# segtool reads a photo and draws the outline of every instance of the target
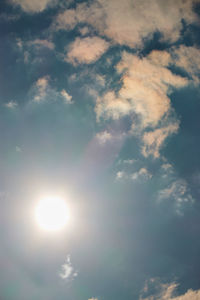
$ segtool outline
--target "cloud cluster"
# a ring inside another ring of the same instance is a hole
[[[164,201],[162,200],[170,199],[174,201],[175,203],[176,211],[178,214],[182,214],[182,207],[184,203],[192,203],[195,201],[190,193],[190,192],[186,181],[182,179],[177,179],[171,183],[165,188],[159,191],[158,196],[159,201]]]
[[[28,13],[37,13],[42,11],[47,8],[47,6],[56,2],[55,0],[36,0],[32,1],[28,0],[12,0],[13,3],[17,5],[20,5],[23,10]]]
[[[148,180],[152,178],[152,174],[145,168],[144,167],[140,168],[138,171],[131,173],[129,173],[125,171],[118,171],[116,175],[116,179],[119,180],[126,179],[135,181],[136,180],[143,181],[143,182]]]
[[[49,76],[45,76],[40,78],[39,78],[34,85],[32,89],[33,97],[33,102],[40,103],[44,102],[45,101],[56,101],[60,100],[64,102],[62,103],[69,104],[73,104],[72,97],[65,89],[63,89],[60,92],[56,90],[50,86],[50,78]]]
[[[195,3],[199,2],[199,0],[178,0],[175,2],[172,0],[161,1],[151,0],[135,0],[134,2],[130,0],[124,0],[123,2],[120,0],[94,0],[89,5],[86,3],[78,4],[75,9],[70,9],[58,15],[56,22],[57,29],[72,30],[78,23],[87,23],[94,27],[101,35],[105,35],[117,43],[121,44],[125,44],[131,47],[135,47],[142,44],[145,38],[151,38],[154,32],[160,32],[163,39],[172,42],[176,41],[179,37],[183,26],[182,20],[184,20],[188,25],[197,21],[197,17],[193,9]]]
[[[158,283],[157,280],[153,279],[150,280],[150,285],[155,285],[154,288],[156,290],[155,294],[145,297],[146,298],[140,297],[140,300],[156,300],[154,299],[163,300],[200,300],[200,290],[195,291],[191,289],[190,289],[184,294],[177,296],[174,295],[176,291],[177,286],[179,286],[175,283],[167,284]],[[146,283],[145,287],[143,292],[148,292],[149,288],[149,283]]]
[[[116,67],[117,72],[122,74],[121,87],[117,93],[111,90],[105,93],[103,97],[98,97],[96,103],[96,107],[95,109],[98,121],[101,119],[118,119],[126,116],[130,116],[132,120],[132,133],[138,129],[138,125],[140,133],[150,127],[154,130],[144,132],[142,139],[143,143],[142,152],[145,157],[151,155],[155,158],[159,157],[159,151],[165,140],[169,135],[178,131],[179,123],[170,120],[171,105],[169,96],[173,88],[182,88],[188,84],[188,79],[180,76],[171,72],[168,67],[172,60],[170,54],[165,51],[152,51],[148,56],[141,58],[133,54],[123,52],[121,60]],[[139,123],[134,121],[134,117],[135,113],[139,118]]]
[[[200,50],[194,47],[187,47],[183,45],[179,47],[172,47],[167,51],[161,51],[155,50],[143,57],[123,51],[121,60],[116,67],[116,71],[122,75],[121,80],[121,87],[116,92],[112,89],[105,92],[103,96],[97,98],[95,110],[98,121],[102,119],[112,119],[116,120],[124,117],[129,116],[132,121],[131,133],[135,133],[139,130],[142,142],[142,154],[146,157],[151,155],[155,158],[160,157],[160,151],[167,137],[174,133],[177,133],[179,125],[178,122],[170,119],[170,114],[172,110],[170,99],[170,95],[174,89],[183,88],[191,82],[199,83],[200,66]],[[171,0],[162,1],[150,0],[137,0],[133,1],[129,0],[122,1],[118,0],[97,0],[87,3],[80,3],[74,8],[66,10],[58,15],[54,24],[54,30],[64,29],[68,31],[74,29],[78,24],[83,26],[83,34],[88,32],[87,24],[101,35],[111,39],[113,44],[116,43],[134,48],[142,47],[146,39],[152,39],[154,32],[160,32],[160,39],[170,42],[174,42],[178,40],[181,34],[183,27],[183,20],[187,25],[197,22],[198,17],[194,10],[194,6],[199,3],[199,0],[179,0],[175,3]],[[109,45],[106,41],[98,37],[87,37],[83,38],[78,38],[69,46],[66,60],[75,65],[79,63],[90,63],[95,61],[108,49]],[[188,75],[184,77],[172,72],[170,68],[172,65],[185,70]]]
[[[89,64],[94,62],[108,49],[109,45],[110,44],[103,39],[95,36],[94,37],[76,38],[75,41],[70,44],[68,48],[66,59],[66,61],[70,62],[75,65],[80,64],[78,63]]]

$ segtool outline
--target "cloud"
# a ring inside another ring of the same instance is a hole
[[[90,300],[98,300],[98,298],[89,298],[91,299],[87,299]]]
[[[134,159],[126,159],[128,160],[123,160],[123,163],[131,165],[135,163],[137,161]]]
[[[32,1],[28,0],[12,0],[13,3],[17,5],[20,5],[23,10],[28,13],[37,13],[42,11],[48,7],[46,6],[53,4],[57,2],[54,0],[36,0]]]
[[[137,172],[131,173],[125,172],[127,171],[122,171],[122,170],[117,172],[116,175],[116,180],[122,180],[124,179],[136,181],[134,180],[145,181],[146,181],[152,178],[152,175],[146,168],[142,167],[144,168],[140,168]]]
[[[62,96],[65,102],[65,103],[69,104],[73,103],[72,98],[72,96],[67,93],[66,90],[63,89],[61,92],[61,96]]]
[[[174,282],[170,284],[164,284],[160,283],[155,279],[151,279],[150,282],[146,283],[143,291],[144,293],[148,293],[149,289],[149,287],[153,286],[156,291],[155,294],[145,297],[146,298],[141,297],[138,299],[143,300],[156,300],[154,299],[163,300],[200,300],[200,290],[195,291],[191,289],[190,289],[184,294],[177,296],[173,295],[176,293],[176,289],[178,286],[178,284]]]
[[[152,154],[155,159],[160,156],[159,152],[166,138],[173,133],[178,132],[178,122],[170,120],[171,105],[169,96],[173,89],[174,88],[181,88],[185,86],[189,83],[189,80],[173,73],[167,68],[171,61],[171,57],[169,53],[165,51],[152,51],[147,57],[140,58],[135,55],[125,52],[123,52],[121,60],[116,67],[117,71],[122,75],[121,83],[121,87],[118,92],[110,91],[106,92],[103,96],[97,98],[95,110],[98,122],[102,119],[112,119],[116,120],[128,115],[132,121],[131,131],[134,135],[138,129],[141,134],[148,127],[153,128],[153,130],[144,133],[142,139],[143,143],[142,154],[146,157]],[[133,118],[136,114],[139,118]],[[160,128],[155,128],[159,126],[163,126]]]
[[[172,62],[177,66],[183,69],[190,75],[194,82],[194,83],[199,84],[200,80],[199,81],[200,71],[200,49],[195,47],[187,47],[183,45],[181,45],[181,46],[177,48],[173,48],[171,51],[172,58]]]
[[[66,59],[66,61],[70,62],[75,65],[82,63],[85,64],[89,64],[94,62],[99,59],[104,52],[108,49],[109,45],[110,44],[103,39],[95,36],[96,37],[77,38],[69,45],[67,54]]]
[[[170,70],[163,66],[153,62],[151,58],[148,57],[140,58],[135,55],[123,52],[122,58],[120,62],[117,66],[117,71],[122,74],[122,86],[117,95],[112,91],[107,92],[102,98],[97,99],[96,111],[98,120],[100,117],[117,119],[126,115],[129,115],[134,112],[140,116],[141,120],[141,126],[144,128],[148,126],[155,127],[164,115],[170,111],[170,100],[168,96],[170,92],[171,87],[181,88],[188,83],[187,79],[177,75],[173,74]]]
[[[101,132],[96,134],[96,137],[99,142],[100,145],[106,144],[105,143],[113,138],[111,134],[110,132],[109,134],[109,132],[105,130],[106,131]]]
[[[75,278],[75,276],[76,278],[78,274],[75,270],[74,272],[74,269],[72,265],[70,255],[68,255],[66,261],[62,266],[62,270],[59,274],[59,276],[63,279],[67,279],[67,280],[71,279],[71,280]]]
[[[47,90],[49,82],[49,78],[47,77],[43,77],[38,79],[35,85],[35,91],[36,95],[34,97],[33,101],[36,102],[40,102],[45,99],[45,98],[47,94]]]
[[[55,46],[54,45],[51,41],[38,39],[36,39],[28,43],[31,45],[33,45],[38,48],[45,47],[49,49],[53,50]]]
[[[167,187],[163,189],[158,192],[158,197],[159,201],[164,201],[162,200],[168,199],[173,200],[175,203],[176,212],[179,214],[182,214],[182,208],[184,203],[192,203],[195,201],[194,200],[191,194],[186,181],[182,179],[176,179],[174,182],[170,183]]]
[[[123,171],[118,171],[116,175],[116,179],[118,180],[124,178],[126,175],[127,174]]]
[[[139,171],[132,174],[131,175],[131,179],[133,180],[137,180],[139,179],[142,180],[140,179],[144,180],[148,180],[152,178],[152,174],[145,168],[141,168]]]
[[[16,108],[18,104],[14,101],[11,101],[7,103],[6,102],[5,106],[10,109],[12,109]]]
[[[183,25],[182,21],[183,18],[187,25],[197,21],[197,16],[193,10],[193,6],[200,0],[177,0],[175,4],[172,0],[161,1],[151,0],[135,0],[134,3],[130,0],[124,0],[123,2],[120,0],[96,0],[89,5],[85,3],[78,4],[75,9],[69,9],[57,16],[56,25],[57,29],[63,29],[70,30],[80,23],[86,23],[94,27],[101,35],[105,35],[117,43],[127,45],[131,47],[135,47],[141,45],[145,38],[151,38],[154,32],[160,32],[163,39],[172,42],[176,41],[180,36]]]
[[[163,145],[163,144],[167,137],[173,133],[175,133],[178,131],[179,125],[178,123],[173,123],[175,124],[170,124],[166,127],[156,129],[153,131],[149,131],[144,133],[143,138],[142,137],[143,143],[142,153],[145,157],[149,157],[147,156],[151,155],[155,158],[158,158],[160,155],[160,150]]]

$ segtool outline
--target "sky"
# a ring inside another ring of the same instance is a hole
[[[25,0],[0,0],[0,215],[0,300],[162,300],[200,300],[200,201],[200,124],[199,120],[200,100],[200,0],[194,0]],[[52,196],[64,198],[70,211],[69,223],[62,230],[55,232],[47,232],[39,228],[34,217],[34,211],[39,199]]]

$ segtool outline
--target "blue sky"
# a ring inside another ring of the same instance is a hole
[[[193,300],[200,299],[199,242],[200,224],[199,185],[200,181],[199,100],[200,67],[199,0],[123,0],[95,0],[91,1],[57,0],[2,0],[0,4],[0,139],[0,204],[1,235],[0,258],[1,265],[0,278],[0,298],[4,300],[38,299],[45,300],[152,300],[156,299]],[[56,233],[45,232],[39,229],[33,217],[35,207],[41,195],[62,195],[70,208],[71,220],[64,230]]]

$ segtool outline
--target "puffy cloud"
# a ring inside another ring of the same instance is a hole
[[[73,42],[70,44],[68,50],[66,60],[71,63],[75,65],[80,63],[89,64],[98,60],[103,53],[108,49],[109,45],[110,44],[103,39],[95,36],[93,37],[79,38],[79,37]]]
[[[200,300],[200,290],[195,291],[191,290],[188,290],[185,294],[178,296],[174,298],[171,299],[173,300]],[[167,299],[166,297],[165,299]]]
[[[16,108],[18,104],[14,101],[10,101],[4,105],[6,106],[6,107],[10,109],[12,109]]]
[[[176,291],[178,284],[174,283],[174,282],[170,284],[166,284],[158,283],[158,281],[154,279],[150,279],[150,284],[148,283],[147,282],[143,291],[145,293],[149,291],[149,286],[155,285],[154,288],[156,291],[154,295],[151,295],[144,298],[142,297],[138,298],[141,300],[156,300],[154,299],[163,300],[200,300],[200,290],[195,291],[191,289],[190,289],[184,294],[177,296],[174,295]]]
[[[172,62],[177,66],[185,70],[191,77],[196,84],[199,84],[200,80],[199,81],[200,71],[200,49],[199,49],[195,47],[187,47],[183,45],[181,45],[181,46],[177,48],[173,48],[171,52],[172,58]]]
[[[119,180],[125,179],[129,180],[133,180],[136,181],[134,180],[146,181],[152,178],[152,175],[146,168],[142,167],[144,168],[140,168],[138,171],[131,174],[127,172],[123,171],[122,170],[117,172],[116,175],[116,179]]]
[[[139,171],[132,174],[131,177],[132,180],[142,179],[143,180],[147,180],[152,178],[152,174],[145,168],[141,168]]]
[[[105,130],[105,131],[98,133],[97,133],[96,137],[99,142],[100,145],[101,143],[101,145],[106,143],[108,141],[112,139],[112,136],[110,132],[109,134],[109,132]]]
[[[96,111],[98,120],[102,116],[109,118],[117,119],[123,116],[128,115],[134,112],[141,117],[141,124],[143,128],[150,126],[155,127],[164,115],[170,111],[170,100],[168,96],[171,87],[179,88],[185,86],[188,81],[182,77],[174,74],[167,68],[152,61],[152,57],[148,57],[140,58],[134,55],[124,52],[121,60],[117,67],[117,71],[123,73],[122,82],[122,86],[117,95],[112,91],[107,92],[104,97],[97,100]]]
[[[59,274],[62,279],[69,279],[67,280],[75,278],[78,274],[78,273],[74,271],[74,269],[72,265],[70,255],[68,255],[66,261],[62,266],[62,270]]]
[[[123,163],[131,165],[135,163],[137,161],[134,159],[126,159],[128,160],[124,160]]]
[[[98,300],[98,298],[89,298],[91,299],[87,299],[90,300]]]
[[[144,145],[143,144],[142,152],[144,156],[152,155],[156,158],[159,157],[159,151],[165,140],[169,135],[178,131],[178,122],[170,122],[169,117],[171,109],[171,105],[169,95],[173,88],[180,88],[186,86],[189,80],[173,73],[166,67],[170,64],[171,58],[168,52],[154,51],[146,57],[140,58],[135,55],[123,52],[121,60],[116,67],[118,72],[122,74],[121,87],[117,93],[110,91],[106,92],[104,96],[97,98],[95,112],[96,110],[97,120],[103,119],[118,119],[126,116],[130,116],[132,120],[135,113],[139,118],[139,124],[132,123],[132,128],[134,133],[134,127],[139,125],[139,129],[141,132],[148,127],[156,128],[162,121],[163,123],[162,127],[144,133],[142,140]],[[164,125],[167,121],[168,125]]]
[[[49,79],[48,77],[41,77],[43,78],[39,78],[36,83],[35,86],[36,96],[35,94],[34,100],[35,102],[39,102],[43,100],[46,96],[47,92],[47,90]]]
[[[116,179],[118,180],[124,178],[126,175],[124,171],[118,171],[116,175]]]
[[[67,93],[66,90],[63,89],[61,92],[61,96],[62,96],[65,102],[65,103],[70,104],[72,103],[72,96]]]
[[[89,5],[84,3],[77,5],[76,9],[70,9],[58,15],[56,22],[57,28],[62,28],[68,30],[72,29],[79,23],[87,23],[91,25],[103,35],[105,35],[112,39],[117,43],[129,45],[131,48],[139,45],[143,42],[144,38],[151,37],[153,33],[158,31],[162,33],[164,39],[173,42],[179,38],[183,26],[182,22],[183,18],[187,24],[190,24],[197,21],[197,16],[193,10],[194,4],[200,0],[177,0],[175,4],[173,0],[160,1],[152,0],[135,0],[134,3],[130,0],[120,1],[122,0],[96,0]]]
[[[176,179],[176,180],[168,185],[169,186],[165,188],[160,191],[159,190],[158,197],[159,201],[165,200],[166,199],[170,199],[174,201],[175,203],[176,212],[179,214],[182,214],[182,210],[184,202],[185,203],[192,203],[195,201],[190,193],[188,186],[185,180],[181,179]]]
[[[12,0],[13,3],[21,6],[21,7],[25,12],[30,13],[35,13],[43,11],[47,6],[56,2],[55,0],[36,0],[32,1],[28,0]]]
[[[175,133],[177,132],[179,127],[178,123],[173,123],[175,124],[170,124],[166,127],[156,129],[152,131],[146,132],[144,134],[142,140],[143,138],[143,143],[142,154],[146,157],[150,155],[151,155],[155,158],[158,158],[160,155],[159,151],[163,145],[163,144],[167,137],[173,133]]]

